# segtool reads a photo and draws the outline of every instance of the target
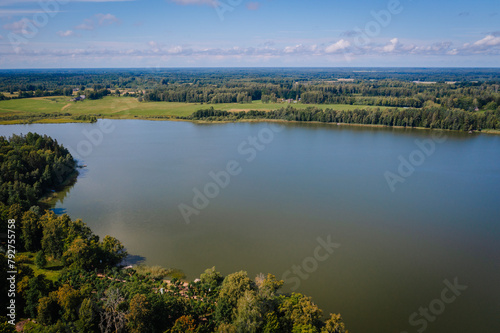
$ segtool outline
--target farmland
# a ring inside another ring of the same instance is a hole
[[[95,116],[99,118],[124,119],[167,119],[188,116],[197,110],[209,108],[211,106],[219,110],[228,111],[248,111],[252,110],[267,111],[279,109],[291,105],[287,103],[263,103],[257,100],[250,103],[225,103],[215,104],[168,102],[139,102],[137,98],[129,97],[108,96],[98,100],[86,100],[73,103],[68,96],[52,96],[50,97],[43,97],[0,101],[0,123],[4,124],[24,122],[29,118],[33,122],[75,122],[77,116]],[[304,109],[311,106],[323,109],[329,108],[337,110],[376,109],[377,107],[372,106],[337,104],[298,104],[292,104],[296,109]]]

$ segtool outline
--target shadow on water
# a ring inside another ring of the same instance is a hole
[[[66,208],[51,208],[50,210],[54,212],[57,216],[58,215],[66,214]]]
[[[78,177],[76,178],[86,178],[86,177],[88,173],[88,169],[84,161],[82,160],[77,160],[78,166]]]
[[[76,183],[78,178],[82,177],[82,168],[72,176],[65,181],[63,185],[55,189],[50,195],[45,198],[41,200],[39,204],[42,209],[46,209],[51,210],[56,214],[60,215],[66,213],[66,208],[54,208],[58,203],[62,204]]]
[[[145,257],[138,255],[128,254],[128,256],[123,260],[122,264],[126,266],[132,265],[136,265],[144,263],[146,259]]]

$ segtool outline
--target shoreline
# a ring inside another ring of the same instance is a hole
[[[110,117],[101,117],[97,119],[122,120],[134,120],[157,121],[172,121],[187,122],[205,124],[245,123],[262,122],[294,123],[295,124],[320,124],[340,126],[366,127],[373,128],[390,128],[405,129],[428,130],[437,130],[450,132],[467,133],[469,132],[464,131],[434,128],[416,127],[394,126],[371,124],[345,123],[322,122],[316,121],[302,121],[275,119],[251,119],[229,120],[216,121],[183,119],[171,117],[159,117],[122,117],[118,118]],[[35,121],[27,123],[25,122],[13,120],[3,121],[0,120],[0,125],[18,125],[41,124],[57,124],[80,123],[90,123],[71,119],[65,119],[55,118],[53,119],[44,119],[40,121]],[[480,131],[473,131],[473,134],[481,134],[500,135],[500,130],[492,129],[485,129]]]

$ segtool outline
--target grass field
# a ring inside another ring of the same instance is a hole
[[[181,103],[169,102],[138,102],[136,98],[108,96],[100,100],[87,100],[79,102],[70,102],[68,97],[46,97],[0,101],[0,123],[5,124],[19,122],[10,118],[14,116],[23,117],[35,116],[43,114],[70,114],[65,116],[60,116],[56,119],[49,118],[37,119],[33,122],[62,122],[73,121],[71,117],[82,115],[95,115],[102,118],[125,119],[143,118],[141,119],[175,116],[187,116],[198,110],[213,107],[218,110],[235,111],[242,111],[257,110],[266,111],[275,110],[290,105],[299,109],[304,109],[310,106],[315,106],[322,109],[331,108],[337,110],[352,110],[357,108],[376,109],[372,106],[343,105],[297,104],[273,103],[264,104],[260,101],[244,104],[231,103],[217,104]]]
[[[17,255],[18,260],[31,268],[36,276],[42,274],[46,275],[46,278],[54,282],[58,279],[61,273],[63,266],[61,262],[57,260],[49,260],[44,268],[38,268],[34,263],[34,259],[37,253],[25,252],[19,252]]]
[[[13,98],[11,97],[16,97],[20,94],[17,92],[12,93],[8,92],[1,92],[0,90],[0,94],[2,94],[6,97]]]

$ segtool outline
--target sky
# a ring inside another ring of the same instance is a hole
[[[463,1],[433,0],[244,0],[0,0],[0,69],[48,68],[131,68],[200,67],[500,67],[500,0]]]

